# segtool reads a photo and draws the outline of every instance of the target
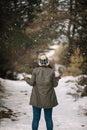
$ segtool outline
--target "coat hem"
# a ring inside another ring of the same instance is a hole
[[[31,104],[28,105],[34,106],[38,108],[41,108],[46,109],[55,107],[59,104],[57,103],[58,104],[51,106],[49,106],[45,107],[47,106],[42,106]]]

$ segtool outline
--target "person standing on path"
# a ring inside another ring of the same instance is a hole
[[[58,80],[61,78],[59,77],[56,78],[55,75],[54,70],[50,67],[48,58],[47,57],[45,54],[40,54],[38,57],[38,63],[39,67],[34,68],[32,74],[31,78],[28,78],[24,77],[24,78],[27,82],[29,84],[32,86],[33,86],[31,95],[30,100],[30,105],[32,105],[33,115],[32,126],[32,130],[38,130],[39,123],[41,115],[41,111],[43,108],[44,112],[44,116],[46,124],[47,130],[53,130],[53,121],[52,117],[53,107],[57,106],[58,104],[57,98],[55,93],[54,86],[55,88],[58,84]]]

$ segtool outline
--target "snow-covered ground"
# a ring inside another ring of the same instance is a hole
[[[87,97],[80,98],[80,96],[77,100],[69,93],[73,94],[76,93],[78,80],[79,80],[79,77],[76,77],[68,76],[66,77],[62,77],[60,80],[58,85],[55,89],[59,104],[58,106],[54,108],[53,115],[54,126],[54,130],[87,130],[87,117],[85,114],[85,110],[87,110]],[[1,96],[0,102],[1,106],[6,106],[3,108],[4,107],[0,107],[0,111],[2,110],[7,111],[10,109],[13,111],[14,115],[9,118],[1,118],[0,121],[0,130],[31,130],[32,114],[32,108],[29,104],[30,95],[31,93],[32,87],[29,85],[24,81],[15,81],[7,80],[0,78],[0,83],[4,90],[0,92],[0,98]],[[46,130],[46,128],[44,118],[43,111],[42,109],[42,114],[39,126],[39,130]]]

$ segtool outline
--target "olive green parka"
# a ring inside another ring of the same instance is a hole
[[[30,78],[26,80],[28,84],[29,83],[32,87],[33,85],[33,87],[30,99],[30,105],[35,106],[41,108],[51,108],[57,105],[58,104],[57,99],[54,88],[55,87],[58,85],[58,81],[55,77],[55,74],[52,68],[48,67],[38,67],[34,69],[32,74],[31,78]]]

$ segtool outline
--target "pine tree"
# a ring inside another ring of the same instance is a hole
[[[82,56],[81,52],[79,48],[76,48],[74,52],[71,56],[70,58],[70,62],[71,62],[69,67],[68,68],[69,72],[70,72],[74,75],[81,74],[82,73],[81,66],[84,61],[83,54]]]

